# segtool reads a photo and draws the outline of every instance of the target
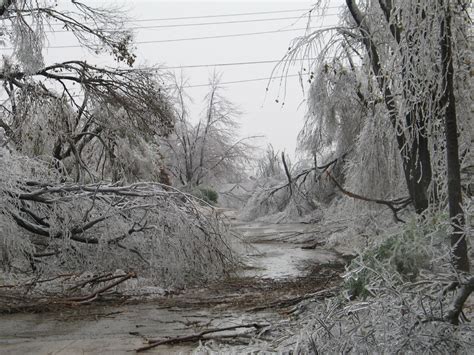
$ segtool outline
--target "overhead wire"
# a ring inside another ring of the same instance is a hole
[[[226,85],[231,84],[242,83],[260,81],[264,81],[276,79],[282,79],[290,77],[294,77],[301,76],[300,74],[289,74],[289,75],[260,78],[247,79],[231,81],[221,82],[219,82],[219,85]],[[208,82],[207,84],[203,84],[187,85],[183,86],[183,88],[188,88],[205,87],[210,85]]]
[[[141,44],[157,43],[178,42],[182,41],[205,40],[210,39],[227,38],[236,37],[249,36],[275,33],[292,32],[301,30],[305,30],[308,28],[295,28],[291,29],[284,29],[264,31],[244,33],[229,34],[221,35],[208,36],[196,37],[191,37],[172,39],[158,40],[138,41],[134,43]]]
[[[281,62],[283,59],[278,59],[276,60],[271,60],[249,61],[236,62],[224,63],[198,64],[191,65],[171,66],[166,66],[155,68],[138,68],[141,70],[164,70],[179,69],[192,68],[215,67],[235,66],[246,65],[269,64]],[[313,60],[317,58],[308,58],[306,59],[295,59],[295,61],[300,61]]]
[[[237,20],[221,22],[207,22],[195,23],[173,24],[160,25],[138,26],[133,26],[124,28],[127,30],[150,29],[166,28],[189,27],[199,26],[222,25],[234,24],[243,23],[266,22],[272,21],[291,20],[295,20],[302,19],[304,16],[292,16],[294,17],[289,17],[267,18],[259,19]],[[72,31],[67,29],[65,30],[50,30],[44,32],[46,33],[69,33]],[[336,16],[340,14],[335,13],[333,14],[317,15],[312,17],[327,17]],[[106,32],[112,32],[115,30],[109,30]]]
[[[313,10],[303,9],[292,9],[290,10],[284,10],[268,11],[227,14],[192,16],[161,18],[139,19],[132,19],[124,21],[129,23],[138,22],[167,21],[175,20],[228,17],[283,13],[300,12],[304,11],[309,14]],[[308,28],[296,28],[244,33],[197,37],[192,37],[172,39],[143,41],[136,41],[135,44],[143,44],[172,42],[202,40],[234,37],[247,36],[296,31],[309,29]],[[272,21],[291,19],[301,19],[303,16],[293,17],[267,18],[259,19],[240,20],[221,22],[211,22],[201,23],[179,24],[141,26],[129,27],[131,29],[161,28],[212,25],[216,25],[234,23],[242,23]],[[141,70],[150,70],[191,68],[246,65],[272,63],[277,63],[282,60],[264,60],[260,61],[237,62],[174,66],[155,68],[141,68]],[[299,76],[301,74],[293,74],[295,75],[278,76],[262,78],[245,79],[241,80],[222,82],[222,85],[277,79]],[[80,48],[85,46],[79,45],[60,45],[56,46],[45,47],[49,49]],[[191,88],[208,86],[210,84],[198,84],[194,85],[187,85],[186,88]],[[312,17],[335,16],[338,14],[316,14]],[[327,29],[334,28],[334,26],[321,26],[316,29]],[[330,6],[325,9],[332,9],[339,8],[339,6]],[[67,30],[49,31],[52,32],[68,32]],[[10,47],[0,48],[6,50],[14,49]],[[51,24],[54,25],[62,25],[60,24]],[[300,59],[303,60],[311,60],[309,59]]]
[[[200,19],[211,18],[228,17],[247,16],[252,15],[275,14],[280,13],[303,12],[309,13],[313,10],[307,8],[303,9],[292,9],[284,10],[266,11],[256,12],[234,13],[230,13],[211,15],[188,16],[180,17],[157,18],[131,19],[127,19],[123,21],[127,23],[134,22],[143,22],[166,21],[182,20],[191,19]],[[329,6],[325,8],[326,10],[333,9],[339,9],[341,6]],[[61,23],[53,23],[50,25],[56,25],[61,26]],[[311,15],[314,16],[319,16],[317,15]]]
[[[202,40],[223,38],[227,38],[258,35],[277,33],[290,32],[299,31],[309,29],[306,27],[302,28],[282,29],[276,30],[255,32],[243,33],[220,35],[197,37],[191,37],[171,39],[159,40],[138,41],[132,42],[135,44],[142,44],[161,43],[176,42],[187,41]],[[49,46],[44,49],[54,49],[77,48],[82,48],[85,46],[79,45],[58,45],[56,46]],[[337,28],[334,26],[321,26],[314,29],[320,30]],[[1,50],[12,50],[14,47],[4,47],[0,49]]]

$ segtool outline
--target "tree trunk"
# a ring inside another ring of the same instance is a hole
[[[462,208],[462,197],[459,154],[456,107],[454,91],[454,70],[452,57],[451,30],[451,14],[448,0],[446,6],[444,19],[441,24],[441,40],[442,72],[444,92],[442,98],[442,105],[446,105],[445,118],[445,131],[446,141],[447,165],[448,202],[452,228],[453,230],[450,236],[454,262],[455,267],[459,270],[469,272],[470,267],[468,258],[466,237],[464,231],[464,214]],[[444,6],[444,0],[440,1]]]
[[[414,110],[406,115],[407,127],[415,126],[412,131],[413,135],[413,142],[408,142],[398,123],[399,113],[394,96],[383,74],[380,59],[377,48],[371,37],[370,29],[364,19],[364,15],[359,9],[354,0],[345,0],[352,17],[359,27],[362,36],[362,40],[370,59],[371,66],[377,81],[380,90],[383,96],[390,120],[396,135],[397,145],[401,155],[404,173],[408,191],[414,205],[415,209],[418,214],[422,213],[429,206],[429,186],[431,182],[432,174],[430,154],[428,147],[428,139],[425,133],[425,119],[421,113],[422,109],[414,108]]]
[[[400,147],[406,183],[408,190],[417,214],[420,214],[428,208],[429,202],[429,189],[432,178],[431,159],[428,143],[428,138],[426,134],[424,120],[422,116],[416,114],[416,108],[414,112],[407,114],[407,125],[410,126],[415,122],[415,136],[411,145],[406,143],[404,147]]]

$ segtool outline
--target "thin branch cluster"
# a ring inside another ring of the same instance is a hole
[[[2,150],[2,165],[0,218],[2,231],[0,265],[4,271],[23,274],[34,273],[48,275],[66,272],[81,272],[91,270],[106,272],[117,269],[130,270],[161,285],[180,286],[191,283],[208,281],[225,273],[234,262],[233,256],[226,237],[226,227],[211,210],[207,210],[195,199],[169,187],[156,183],[136,183],[128,186],[106,183],[83,185],[72,183],[62,183],[54,179],[48,166],[42,162],[11,156],[6,150]]]

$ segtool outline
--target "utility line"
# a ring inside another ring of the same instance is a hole
[[[226,38],[246,36],[258,35],[275,33],[292,32],[296,31],[307,30],[307,28],[294,28],[292,29],[283,29],[277,30],[256,32],[232,34],[211,36],[199,37],[194,37],[171,39],[161,40],[139,41],[133,42],[133,44],[144,44],[159,43],[176,42],[185,41],[202,40],[213,39]],[[80,45],[60,45],[58,46],[53,46],[45,47],[45,49],[53,49],[76,48],[80,48],[85,47]],[[328,29],[335,28],[335,26],[320,26],[322,27],[313,28],[319,30],[324,29]],[[12,47],[7,47],[1,48],[0,46],[0,50],[12,50]]]
[[[263,81],[277,79],[281,79],[291,77],[298,77],[301,75],[299,74],[288,74],[290,75],[278,76],[277,76],[262,78],[247,79],[241,80],[222,82],[218,83],[218,85],[224,85],[240,83]],[[183,88],[188,88],[205,87],[210,85],[209,82],[208,84],[204,84],[190,85],[183,86]]]
[[[286,20],[291,20],[302,19],[304,16],[298,16],[296,17],[285,17],[271,18],[259,19],[239,20],[220,22],[189,23],[181,24],[154,25],[144,26],[133,26],[125,28],[126,30],[149,29],[166,28],[189,27],[198,26],[219,25],[223,25],[243,23],[264,22]],[[43,31],[46,33],[67,33],[72,31],[70,30],[54,30],[50,31]],[[336,12],[335,14],[326,14],[323,16],[312,16],[315,17],[324,17],[339,16]],[[106,30],[106,32],[115,32],[115,30]]]
[[[133,43],[142,44],[156,43],[177,42],[182,41],[203,40],[210,39],[225,38],[236,37],[247,36],[267,34],[276,33],[290,32],[295,31],[305,30],[308,28],[295,28],[291,29],[283,29],[267,31],[256,32],[244,33],[231,34],[199,37],[193,37],[173,39],[160,40],[138,41]],[[327,29],[334,28],[334,26],[328,26],[326,27],[318,27],[314,29]],[[48,48],[53,48],[52,46]]]
[[[251,82],[263,81],[267,81],[277,79],[285,79],[291,77],[300,77],[304,75],[302,74],[289,74],[287,75],[280,76],[276,76],[261,78],[256,78],[240,80],[221,82],[218,83],[218,85],[226,85]],[[207,87],[211,85],[210,83],[205,83],[207,84],[198,84],[186,85],[182,87],[184,88],[190,88]],[[82,97],[82,95],[71,95],[74,97]]]
[[[244,33],[231,34],[221,35],[210,36],[198,37],[193,37],[173,39],[160,40],[140,41],[134,42],[139,44],[156,43],[176,42],[183,41],[201,40],[210,39],[225,38],[236,37],[247,36],[267,34],[275,33],[290,32],[302,30],[306,30],[308,28],[294,28],[292,29],[283,29],[267,31],[254,32]],[[321,28],[323,27],[318,27]]]
[[[144,19],[130,20],[130,22],[138,22],[161,21],[166,21],[179,20],[190,19],[213,18],[226,17],[241,16],[256,15],[269,14],[286,13],[308,11],[307,7],[306,9],[292,9],[286,10],[266,11],[256,12],[234,13],[235,14],[229,13],[224,14],[208,15],[192,16],[178,17],[160,18]]]
[[[286,60],[268,60],[254,61],[236,62],[224,63],[202,64],[191,65],[173,66],[167,66],[155,68],[138,68],[138,70],[164,70],[177,69],[192,68],[215,67],[236,66],[245,65],[268,64],[281,62]],[[306,58],[304,59],[294,59],[294,61],[299,61],[314,60],[318,58]]]
[[[184,17],[173,17],[163,18],[133,19],[129,19],[123,21],[125,22],[142,22],[165,21],[181,20],[190,19],[198,19],[213,18],[226,17],[243,16],[254,15],[273,14],[284,13],[299,12],[303,12],[308,13],[312,11],[307,8],[303,9],[291,9],[287,10],[267,11],[257,12],[235,13],[229,13],[213,15],[188,16]],[[326,10],[331,9],[339,9],[341,6],[329,6],[325,8]],[[64,24],[58,23],[53,23],[50,25],[56,25],[61,26]],[[314,17],[319,15],[315,14]]]

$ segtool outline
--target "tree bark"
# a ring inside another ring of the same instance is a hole
[[[406,182],[409,193],[414,205],[416,213],[420,214],[427,209],[430,201],[429,194],[429,189],[432,178],[431,162],[431,158],[429,150],[428,139],[425,126],[425,120],[421,113],[415,111],[422,110],[418,108],[413,112],[409,113],[406,118],[408,128],[414,124],[415,132],[412,143],[400,148]]]
[[[380,59],[377,48],[371,37],[370,29],[364,20],[364,16],[356,5],[355,0],[345,0],[352,17],[358,26],[362,36],[362,41],[368,53],[372,69],[376,78],[379,89],[383,96],[385,105],[387,109],[390,121],[395,131],[397,143],[401,156],[406,183],[409,194],[413,202],[415,209],[418,214],[422,213],[429,206],[429,186],[431,182],[432,175],[430,154],[428,148],[428,139],[424,131],[425,122],[415,109],[406,115],[407,127],[412,127],[415,122],[413,134],[413,142],[408,142],[398,122],[399,116],[398,108],[396,107],[395,98],[383,74]],[[391,6],[381,8],[385,11],[391,11]],[[396,31],[394,35],[396,39],[401,35]],[[383,6],[389,4],[382,1]],[[386,16],[391,16],[387,12]]]
[[[454,71],[452,55],[452,46],[451,39],[452,35],[451,26],[451,16],[449,0],[445,4],[444,0],[440,0],[441,4],[445,6],[445,15],[441,24],[441,49],[443,88],[442,105],[446,106],[445,111],[445,131],[446,143],[447,165],[448,201],[450,218],[453,230],[450,237],[453,254],[453,260],[455,267],[459,270],[469,272],[470,267],[468,258],[466,236],[464,232],[464,213],[462,209],[462,195],[460,169],[458,138],[456,106],[454,90]]]

